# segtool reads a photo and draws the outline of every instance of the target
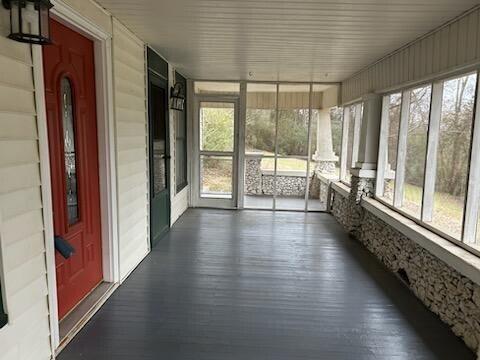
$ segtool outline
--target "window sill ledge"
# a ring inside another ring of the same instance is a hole
[[[480,257],[470,252],[458,245],[436,234],[386,206],[374,199],[370,198],[363,198],[361,204],[362,207],[411,240],[441,260],[464,276],[468,278],[478,285],[480,285]],[[348,197],[350,192],[350,188],[340,182],[334,182],[331,188],[344,197]]]
[[[332,189],[339,193],[340,195],[344,197],[348,197],[351,189],[346,185],[339,181],[335,181],[337,182],[332,182],[331,185]]]
[[[377,200],[369,198],[363,198],[361,204],[361,206],[371,213],[426,250],[480,286],[480,258],[459,246],[446,239],[419,225],[413,221],[382,204]]]

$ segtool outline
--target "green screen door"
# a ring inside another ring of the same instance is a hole
[[[168,232],[170,225],[170,205],[169,182],[169,145],[168,122],[168,100],[167,81],[154,73],[150,72],[149,77],[149,117],[150,175],[150,219],[151,239],[152,247],[155,246],[165,233]]]

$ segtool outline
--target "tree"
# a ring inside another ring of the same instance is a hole
[[[201,109],[200,120],[201,145],[203,150],[212,151],[233,151],[234,137],[234,108],[211,108],[205,107]]]

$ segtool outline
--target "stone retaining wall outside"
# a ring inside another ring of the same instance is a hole
[[[305,175],[276,175],[276,192],[278,196],[283,196],[304,197],[306,188],[306,179]],[[274,175],[268,174],[270,173],[261,172],[261,187],[262,195],[274,195]]]
[[[451,326],[453,332],[464,340],[467,346],[476,352],[479,348],[480,342],[480,287],[435,256],[359,205],[357,197],[359,191],[353,191],[348,198],[333,190],[332,214],[349,232],[392,271],[400,275],[413,292],[431,311],[435,313],[446,323]],[[357,189],[356,185],[352,180],[352,189]]]
[[[274,188],[274,178],[273,171],[269,170],[262,170],[261,167],[262,154],[247,154],[245,165],[245,195],[265,195],[272,196],[276,190],[278,196],[304,197],[306,188],[306,174],[299,171],[279,171],[276,177],[276,189]],[[328,188],[328,183],[323,182],[315,171],[310,175],[309,190],[309,197],[312,199],[326,200]]]

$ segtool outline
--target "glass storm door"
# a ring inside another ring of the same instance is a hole
[[[52,19],[51,28],[53,44],[43,48],[44,75],[51,174],[52,195],[56,253],[55,258],[59,318],[63,318],[103,279],[100,202],[95,85],[94,50],[93,42]]]
[[[198,151],[197,186],[197,206],[233,208],[237,206],[237,134],[238,100],[229,98],[207,97],[198,99],[197,106],[198,111],[196,124],[198,137],[196,146]]]

